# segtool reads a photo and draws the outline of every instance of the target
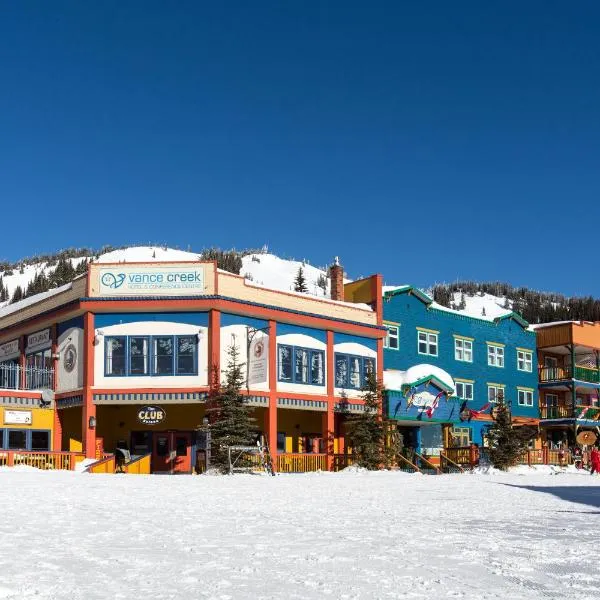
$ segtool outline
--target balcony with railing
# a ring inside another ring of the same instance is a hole
[[[574,370],[570,365],[567,366],[539,367],[539,383],[560,382],[568,381],[574,379],[591,383],[596,383],[600,384],[600,371],[595,368],[575,365]]]
[[[600,406],[585,405],[559,404],[558,405],[544,406],[540,407],[540,420],[557,419],[573,419],[597,421],[600,426]]]
[[[18,365],[8,364],[0,364],[0,389],[15,390],[34,390],[53,389],[54,381],[54,369],[50,368],[41,368],[28,366],[22,367]]]

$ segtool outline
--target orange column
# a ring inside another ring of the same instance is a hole
[[[211,310],[209,313],[209,327],[208,350],[208,382],[211,390],[218,388],[220,381],[220,374],[221,370],[220,363],[220,345],[221,313],[217,310]]]
[[[53,408],[54,414],[54,419],[52,435],[52,447],[53,451],[61,451],[62,447],[62,427],[61,416],[56,405],[56,399],[54,399],[54,404]],[[51,334],[52,338],[51,354],[55,358],[58,354],[58,338],[57,325],[55,324],[52,328]],[[53,358],[53,363],[54,372],[52,389],[56,393],[58,386],[58,371],[59,359]]]
[[[268,374],[269,380],[269,406],[265,413],[265,428],[274,471],[277,471],[277,432],[278,428],[277,421],[277,323],[273,320],[269,320],[269,370]]]
[[[326,467],[328,471],[333,471],[335,426],[334,425],[335,395],[334,378],[335,374],[334,359],[334,335],[333,331],[326,331],[326,381],[327,403],[327,410],[322,417],[322,434],[325,441],[326,455]]]
[[[86,458],[95,458],[96,446],[96,427],[90,427],[90,418],[96,419],[96,407],[93,401],[93,397],[92,388],[94,384],[94,340],[95,334],[94,315],[88,311],[84,316],[84,358],[83,362],[84,368],[82,422],[82,436],[83,448]]]

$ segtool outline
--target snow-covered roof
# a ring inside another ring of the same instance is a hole
[[[60,287],[46,291],[24,299],[15,303],[6,305],[0,309],[0,317],[4,317],[8,315],[16,312],[46,299],[64,292],[72,288],[72,282],[71,282]]]
[[[591,321],[585,321],[569,320],[567,321],[558,321],[545,323],[533,324],[530,325],[530,329],[534,330],[544,328],[561,325],[568,324],[588,324],[592,325],[597,322]]]
[[[417,382],[431,378],[435,378],[454,393],[455,387],[455,383],[451,375],[444,370],[436,366],[423,363],[409,368],[405,371],[397,370],[384,370],[384,385],[387,389],[394,390],[401,390],[403,385],[412,385]]]

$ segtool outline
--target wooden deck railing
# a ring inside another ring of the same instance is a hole
[[[0,451],[0,466],[10,466],[8,467],[23,465],[45,470],[74,470],[77,463],[83,460],[85,457],[83,453],[60,452],[26,451],[14,450],[16,451]]]
[[[543,383],[575,379],[592,383],[600,383],[600,371],[595,368],[575,365],[574,371],[570,364],[566,366],[547,367],[545,366],[539,367],[539,381]]]
[[[337,472],[342,470],[349,466],[355,464],[355,459],[353,455],[341,454],[334,454],[333,463],[333,470]]]
[[[123,469],[122,472],[128,474],[151,474],[151,458],[152,454],[150,453],[145,455],[138,457],[123,465]]]
[[[326,454],[291,454],[287,453],[277,455],[277,470],[281,473],[296,473],[320,471],[324,471],[327,467]]]
[[[419,464],[420,470],[433,470],[437,474],[441,473],[439,467],[432,463],[429,459],[424,456],[420,454],[415,452],[415,464]]]
[[[448,473],[455,473],[457,472],[464,473],[465,469],[460,465],[452,460],[442,451],[440,454],[440,466],[442,471]]]

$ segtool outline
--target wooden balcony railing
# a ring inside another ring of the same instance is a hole
[[[539,379],[540,383],[567,381],[567,380],[574,379],[591,383],[600,383],[600,371],[595,368],[580,366],[575,366],[574,372],[571,365],[563,367],[539,367]]]
[[[560,419],[564,418],[575,419],[598,420],[600,425],[600,406],[576,405],[573,409],[573,405],[557,405],[555,406],[544,406],[540,407],[540,419]]]
[[[77,463],[83,460],[85,457],[83,453],[60,452],[26,451],[16,450],[14,451],[0,451],[0,466],[16,466],[23,465],[45,470],[74,470]]]
[[[353,455],[341,454],[334,454],[333,465],[333,470],[337,472],[342,470],[349,466],[355,464],[355,459]]]
[[[320,471],[325,471],[327,467],[326,454],[295,454],[287,453],[277,455],[277,470],[281,473],[298,473]]]

